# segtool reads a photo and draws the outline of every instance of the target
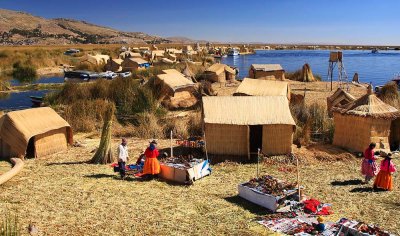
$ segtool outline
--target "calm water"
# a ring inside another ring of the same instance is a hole
[[[240,78],[247,77],[249,68],[251,64],[281,64],[284,69],[289,72],[294,71],[301,68],[305,63],[309,63],[314,74],[318,74],[322,76],[323,80],[327,80],[328,63],[330,51],[326,50],[264,50],[262,51],[256,51],[256,54],[222,58],[222,63],[238,67]],[[343,50],[343,62],[350,82],[355,72],[358,72],[359,76],[360,82],[371,82],[375,85],[381,85],[392,79],[394,76],[400,72],[400,51],[384,51],[374,54],[370,51],[350,50]],[[335,76],[338,73],[336,67]]]
[[[30,96],[43,96],[49,92],[51,91],[49,90],[40,90],[38,91],[26,91],[14,93],[0,93],[0,110],[16,110],[29,108],[33,105],[29,97]]]
[[[0,110],[17,110],[29,108],[32,106],[32,103],[29,96],[43,96],[50,92],[50,90],[40,90],[38,91],[34,90],[32,91],[26,91],[15,93],[0,93]],[[39,84],[60,83],[64,83],[64,77],[44,77],[36,80],[31,83],[34,84]],[[12,86],[23,85],[19,81],[15,79],[8,80]]]
[[[64,78],[62,77],[42,77],[32,82],[31,84],[41,84],[58,83],[62,83],[64,82]],[[9,81],[12,86],[16,86],[21,85],[23,84],[19,81],[15,79],[13,79]]]

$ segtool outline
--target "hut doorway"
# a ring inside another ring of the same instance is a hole
[[[251,159],[256,158],[257,158],[257,154],[259,147],[261,150],[262,146],[262,140],[263,126],[261,125],[251,125],[250,128],[249,140],[250,146],[250,155]]]
[[[26,158],[35,158],[35,138],[33,137],[29,140],[26,152]]]

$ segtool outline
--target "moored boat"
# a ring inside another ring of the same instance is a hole
[[[43,97],[41,96],[29,96],[32,103],[32,107],[41,107],[41,106],[43,102]]]
[[[127,78],[133,75],[132,74],[132,73],[128,71],[129,72],[125,72],[119,73],[119,77],[123,78]]]
[[[230,56],[238,56],[240,53],[239,49],[235,48],[230,48],[228,51],[227,55]]]

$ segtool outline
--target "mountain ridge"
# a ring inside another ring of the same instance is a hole
[[[69,44],[147,44],[170,43],[177,43],[173,39],[152,35],[142,32],[128,32],[119,30],[109,27],[99,25],[85,21],[68,18],[57,18],[49,19],[39,16],[35,16],[29,13],[4,9],[0,9],[0,45],[46,45]],[[185,43],[193,43],[198,41],[185,38]]]

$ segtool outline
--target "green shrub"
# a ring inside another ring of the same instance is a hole
[[[30,64],[29,63],[25,63],[24,65],[19,62],[17,62],[13,64],[13,67],[12,76],[16,79],[22,83],[29,83],[35,80],[37,76],[37,73],[35,68]]]

